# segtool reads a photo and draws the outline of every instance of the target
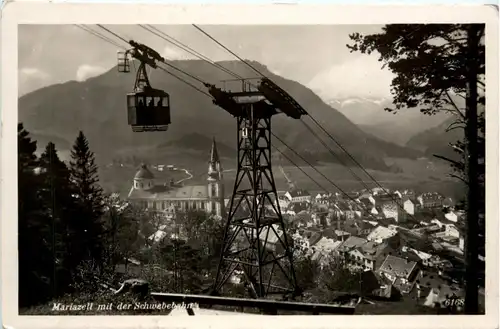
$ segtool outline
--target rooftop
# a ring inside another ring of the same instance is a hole
[[[208,198],[208,185],[201,185],[185,186],[176,188],[172,188],[167,186],[157,185],[150,189],[146,190],[132,189],[129,194],[128,198],[138,200],[185,200],[187,201],[192,200],[192,201],[199,200],[204,200]]]
[[[360,251],[368,258],[375,258],[389,245],[385,244],[381,244],[371,241],[369,241],[359,247]]]
[[[297,197],[306,196],[310,196],[309,192],[305,190],[300,189],[296,189],[289,192],[289,193],[292,198]]]
[[[408,278],[412,272],[416,265],[416,262],[407,260],[397,257],[390,255],[388,255],[381,266],[379,271],[398,277]]]
[[[145,164],[142,164],[140,168],[136,174],[134,178],[135,179],[154,179],[154,175],[152,173],[147,167]]]
[[[429,192],[427,193],[423,193],[420,197],[425,201],[434,201],[443,200],[444,198],[442,195],[436,192]]]
[[[374,197],[376,204],[381,204],[391,202],[395,202],[396,199],[397,201],[397,197],[393,195],[387,194],[379,194]]]
[[[367,240],[359,237],[354,236],[350,236],[347,240],[342,243],[338,248],[343,251],[347,251],[351,249],[356,248],[361,246],[367,242]]]
[[[388,228],[384,226],[378,226],[366,237],[370,241],[376,241],[380,240],[381,241],[393,236],[397,234],[397,231]]]
[[[365,197],[362,197],[358,199],[360,203],[364,205],[366,207],[371,207],[369,208],[373,207],[373,203],[369,199]]]
[[[263,241],[265,241],[267,237],[267,242],[267,243],[274,244],[278,242],[283,234],[283,233],[279,228],[278,224],[273,224],[272,227],[268,226],[262,229],[261,233],[259,235],[259,239]]]
[[[321,233],[319,232],[314,232],[308,239],[309,245],[311,246],[315,246],[323,238]]]

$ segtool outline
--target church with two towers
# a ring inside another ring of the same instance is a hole
[[[144,209],[148,209],[167,214],[168,213],[174,211],[200,210],[223,218],[225,211],[224,202],[224,193],[223,170],[218,153],[216,143],[214,138],[212,145],[208,166],[207,185],[177,185],[173,182],[165,183],[158,182],[152,172],[146,165],[142,165],[134,178],[133,185],[128,195],[128,199],[131,203]]]

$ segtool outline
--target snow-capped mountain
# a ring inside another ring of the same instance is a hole
[[[397,113],[384,111],[385,107],[392,107],[392,100],[387,98],[376,98],[353,97],[347,98],[330,99],[326,101],[330,106],[336,109],[366,132],[382,139],[402,145],[406,144],[410,138],[419,133],[437,126],[448,118],[448,114],[440,114],[432,116],[424,115],[417,109],[402,109]]]

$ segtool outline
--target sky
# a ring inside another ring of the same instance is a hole
[[[319,96],[326,100],[341,99],[357,97],[378,99],[390,97],[390,85],[393,75],[387,69],[382,69],[376,54],[368,55],[350,52],[346,45],[350,43],[349,34],[356,32],[363,34],[378,33],[382,26],[370,25],[329,25],[233,26],[211,25],[200,27],[220,42],[243,58],[257,61],[265,65],[274,73],[299,82],[315,91]],[[81,81],[105,72],[117,64],[117,47],[73,25],[20,25],[18,37],[19,43],[19,94],[22,95],[42,87],[71,80]],[[154,25],[157,28],[213,60],[235,60],[234,57],[191,25]],[[137,25],[106,25],[104,26],[128,40],[132,39],[145,44],[156,50],[167,59],[185,59],[194,57]],[[124,45],[123,41],[94,25],[89,27]]]

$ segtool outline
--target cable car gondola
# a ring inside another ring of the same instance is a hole
[[[156,61],[165,61],[158,53],[146,46],[130,40],[130,44],[135,48],[126,51],[125,53],[119,53],[118,62],[118,68],[120,72],[130,72],[129,55],[139,60],[140,64],[137,73],[133,92],[127,94],[127,100],[128,122],[134,132],[155,131],[166,131],[171,122],[170,117],[170,98],[168,93],[162,90],[152,88],[150,84],[146,69],[146,65],[156,68]]]

